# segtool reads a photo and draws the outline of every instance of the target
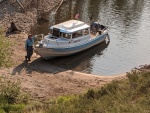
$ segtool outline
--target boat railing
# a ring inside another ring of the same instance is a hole
[[[40,34],[36,35],[36,37],[34,43],[35,47],[38,43],[39,44],[40,41],[44,39],[44,34]]]

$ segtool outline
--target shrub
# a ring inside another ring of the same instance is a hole
[[[141,112],[149,113],[150,111],[149,104],[150,106],[150,94],[149,96],[150,90],[150,73],[141,73],[133,71],[133,72],[127,74],[128,79],[123,80],[119,81],[114,81],[110,83],[105,85],[99,89],[97,90],[90,89],[84,94],[77,96],[79,97],[74,97],[74,99],[69,99],[71,100],[66,101],[66,98],[61,97],[60,99],[59,97],[59,104],[53,103],[50,106],[48,113],[126,113],[143,113]],[[68,103],[69,104],[64,104],[64,102]]]
[[[17,99],[18,99],[21,92],[20,93],[20,88],[18,80],[17,82],[13,81],[15,82],[9,81],[2,82],[1,80],[0,87],[1,87],[0,92],[1,97],[3,97],[3,98],[8,104],[12,104],[17,103]]]
[[[11,48],[11,43],[8,38],[7,38],[3,36],[3,31],[0,27],[0,67],[5,66],[10,66],[10,61],[11,49],[10,46]]]
[[[112,82],[108,84],[106,88],[107,92],[114,94],[116,93],[118,86],[117,81],[112,81]]]
[[[20,83],[19,81],[10,81],[5,79],[1,77],[0,78],[0,111],[10,112],[11,111],[19,112],[20,111],[24,109],[22,108],[24,108],[27,103],[28,105],[29,99],[28,97],[27,94],[22,94],[21,90]]]
[[[60,104],[62,104],[69,101],[71,98],[72,97],[66,96],[59,96],[57,99],[57,103]]]
[[[85,95],[86,98],[89,99],[94,99],[95,97],[95,91],[92,89],[88,90],[88,91]]]
[[[140,72],[134,71],[130,72],[132,73],[127,73],[127,75],[126,75],[130,82],[131,83],[137,83],[139,79],[139,76]]]
[[[22,111],[25,107],[25,105],[23,104],[19,104],[9,105],[10,104],[3,106],[3,108],[5,112],[3,113],[7,112],[6,113],[12,112],[10,113],[21,113]]]

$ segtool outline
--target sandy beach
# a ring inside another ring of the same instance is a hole
[[[22,63],[10,68],[0,70],[1,75],[5,77],[6,79],[15,81],[18,80],[21,82],[21,87],[23,91],[30,93],[33,99],[44,100],[51,98],[53,98],[64,95],[79,94],[80,94],[92,88],[98,88],[105,84],[110,82],[113,80],[117,80],[124,79],[125,77],[125,75],[108,76],[101,76],[77,72],[70,70],[63,69],[59,67],[57,67],[47,63],[43,59],[39,58],[37,58],[29,63],[25,62],[22,62]]]

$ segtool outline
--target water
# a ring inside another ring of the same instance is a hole
[[[59,9],[55,15],[53,15],[53,11],[49,14],[50,21],[44,25],[43,22],[41,27],[37,27],[33,30],[35,30],[39,33],[44,32],[46,35],[48,32],[48,26],[46,25],[51,25],[59,23],[74,18],[75,14],[80,13],[80,20],[90,24],[90,23],[94,21],[98,21],[103,24],[109,27],[109,35],[111,40],[109,44],[104,43],[88,50],[84,52],[73,56],[60,58],[56,58],[48,62],[67,69],[70,69],[78,71],[100,75],[113,75],[126,73],[135,67],[139,67],[140,65],[149,64],[150,58],[150,4],[150,0],[92,0],[70,0],[64,3]]]

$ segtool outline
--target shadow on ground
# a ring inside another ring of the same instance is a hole
[[[19,65],[17,66],[13,69],[11,74],[14,75],[18,74],[19,75],[23,72],[25,72],[27,74],[32,74],[33,70],[34,71],[38,72],[42,74],[42,73],[46,73],[55,74],[62,71],[64,71],[67,69],[63,69],[52,65],[52,64],[41,58],[39,58],[31,62],[24,61]]]

